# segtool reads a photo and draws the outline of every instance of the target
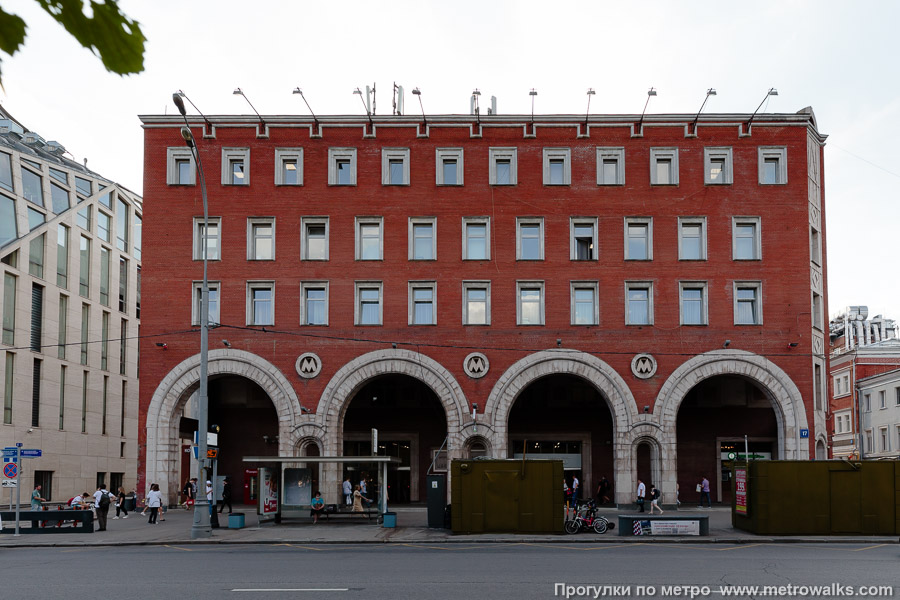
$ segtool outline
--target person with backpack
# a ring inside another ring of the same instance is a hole
[[[98,490],[94,493],[94,497],[98,522],[98,531],[105,531],[107,526],[107,518],[109,509],[113,496],[106,488],[106,484],[104,483],[99,486]]]
[[[661,495],[658,488],[651,484],[650,495],[651,503],[650,510],[650,514],[653,514],[654,509],[658,510],[661,515],[664,511],[659,507],[658,502]]]

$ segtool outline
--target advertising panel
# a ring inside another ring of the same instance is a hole
[[[737,514],[747,516],[748,512],[747,493],[748,493],[747,482],[747,467],[735,467],[735,510]]]

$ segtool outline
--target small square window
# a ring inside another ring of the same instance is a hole
[[[569,148],[543,148],[543,179],[544,185],[571,185],[571,162],[570,160],[571,152]]]
[[[275,185],[294,186],[303,185],[303,148],[275,148]]]
[[[436,324],[436,286],[435,282],[409,282],[409,325],[432,325]]]
[[[436,219],[432,217],[430,218],[409,218],[409,238],[408,242],[409,252],[409,260],[436,260]]]
[[[464,281],[462,285],[463,287],[463,303],[462,312],[464,325],[490,325],[491,320],[490,316],[491,312],[490,307],[490,282],[486,281]]]
[[[597,155],[597,185],[624,185],[625,181],[624,168],[624,147],[599,147],[596,149]]]
[[[436,148],[436,185],[441,186],[448,186],[463,185],[463,149],[459,148]]]
[[[625,219],[625,260],[652,260],[652,218],[646,217],[629,217]]]
[[[208,284],[209,295],[208,296],[208,323],[213,324],[220,323],[220,282],[211,280]],[[193,284],[193,294],[194,300],[192,314],[192,325],[200,325],[201,317],[202,293],[202,282],[196,281]]]
[[[517,185],[517,149],[514,147],[506,148],[489,148],[489,181],[490,185]]]
[[[209,230],[207,235],[204,231],[204,222],[203,218],[194,218],[194,241],[193,246],[194,250],[193,255],[193,260],[203,260],[204,239],[206,243],[207,260],[220,260],[220,254],[221,240],[220,217],[211,217],[208,219],[209,225]]]
[[[651,185],[678,185],[679,181],[678,175],[679,171],[678,164],[678,148],[651,148],[650,153],[650,180]]]
[[[329,260],[329,221],[328,217],[301,217],[301,260]]]
[[[410,150],[407,148],[382,148],[382,181],[383,185],[409,185],[410,181],[409,160],[410,162]]]
[[[256,325],[261,326],[274,324],[274,288],[275,284],[272,282],[250,282],[248,285],[247,314],[247,325]]]
[[[707,260],[706,220],[706,217],[679,217],[678,222],[679,254],[679,260]]]
[[[355,287],[355,325],[381,325],[383,312],[382,282],[356,282]]]
[[[762,325],[761,289],[761,282],[734,282],[734,303],[735,325]]]
[[[250,150],[247,148],[222,148],[222,185],[249,185],[249,178]]]
[[[680,296],[680,307],[681,325],[707,325],[708,321],[707,286],[706,282],[679,282]]]
[[[275,222],[274,218],[249,218],[247,238],[248,242],[247,255],[247,260],[274,260],[275,256]]]
[[[357,153],[356,148],[329,148],[329,162],[328,181],[329,185],[356,185],[357,179]]]
[[[708,185],[729,185],[733,183],[732,166],[732,149],[729,147],[710,147],[704,149],[704,183]]]
[[[758,149],[759,171],[759,183],[763,185],[781,185],[787,183],[786,155],[786,148],[782,147],[761,147]]]
[[[463,260],[490,260],[490,221],[489,217],[467,217],[463,218],[462,227],[463,236],[462,245],[462,256]]]
[[[626,294],[626,325],[649,325],[653,324],[653,311],[652,282],[625,282]]]
[[[596,217],[586,218],[576,218],[574,217],[570,219],[570,260],[587,261],[596,260],[598,256],[598,222]]]
[[[195,185],[195,164],[193,155],[190,149],[183,147],[175,147],[171,148],[167,148],[167,185]],[[86,195],[90,195],[89,186]]]
[[[526,217],[527,218],[517,218],[517,260],[544,260],[543,219]]]
[[[318,281],[313,282],[301,282],[301,325],[314,326],[328,326],[328,282]]]
[[[544,281],[519,281],[517,284],[517,325],[544,325]]]
[[[760,225],[760,217],[733,217],[733,260],[761,260]]]
[[[598,282],[580,282],[574,281],[570,283],[571,306],[571,325],[597,325],[599,321]]]
[[[356,260],[383,260],[383,217],[356,217]]]

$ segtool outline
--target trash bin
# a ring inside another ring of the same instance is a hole
[[[239,529],[244,528],[245,524],[245,517],[244,513],[240,512],[237,512],[228,514],[228,529]]]
[[[124,510],[128,512],[134,512],[135,508],[136,500],[135,496],[132,495],[125,498],[123,505]]]
[[[383,515],[383,528],[396,528],[396,512],[384,512]]]

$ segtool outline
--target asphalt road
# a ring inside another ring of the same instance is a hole
[[[651,544],[594,545],[536,544],[352,545],[217,545],[20,548],[0,550],[4,575],[0,575],[0,598],[21,599],[199,599],[351,599],[412,598],[419,600],[491,598],[564,598],[569,585],[570,598],[601,597],[690,597],[687,589],[663,595],[662,586],[697,586],[698,597],[723,598],[719,585],[781,586],[783,594],[735,593],[734,598],[785,597],[846,597],[847,588],[836,588],[842,596],[791,589],[782,586],[844,585],[858,594],[858,586],[893,586],[891,593],[900,597],[900,546],[893,544],[865,546],[845,544]],[[654,585],[654,595],[641,594],[638,585]],[[883,590],[867,590],[869,597],[891,597]],[[702,586],[709,586],[709,594],[704,596]],[[581,586],[602,586],[594,590]]]

